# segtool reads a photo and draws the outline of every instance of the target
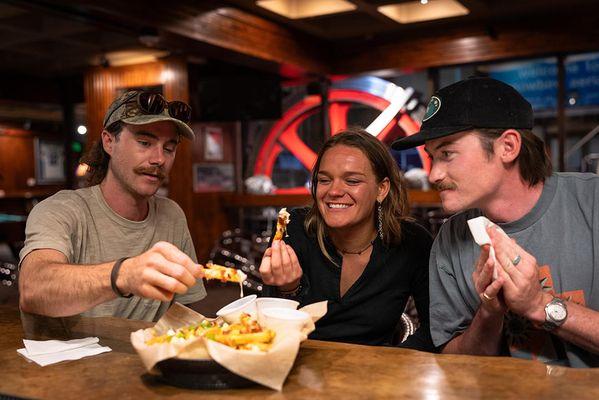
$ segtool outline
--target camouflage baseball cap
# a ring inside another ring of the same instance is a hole
[[[137,98],[141,91],[127,91],[115,99],[109,107],[105,115],[103,122],[103,127],[105,128],[118,121],[134,125],[144,125],[162,121],[172,121],[175,125],[179,134],[191,140],[195,140],[195,134],[188,124],[176,118],[173,118],[169,113],[169,108],[165,107],[159,114],[149,114],[140,108]]]

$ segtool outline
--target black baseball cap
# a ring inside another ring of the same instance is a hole
[[[477,128],[498,129],[533,129],[533,112],[531,104],[517,91],[510,85],[488,77],[471,77],[440,89],[431,98],[424,116],[420,131],[413,135],[401,138],[393,142],[391,147],[396,150],[403,150],[424,144],[426,141]]]

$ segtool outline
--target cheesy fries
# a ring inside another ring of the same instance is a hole
[[[230,324],[206,320],[196,324],[181,328],[175,331],[170,329],[166,334],[153,337],[146,341],[147,345],[170,343],[177,341],[183,342],[198,337],[204,337],[207,339],[215,341],[239,350],[254,350],[267,351],[272,345],[276,333],[272,330],[263,328],[247,314],[242,314],[238,323]]]

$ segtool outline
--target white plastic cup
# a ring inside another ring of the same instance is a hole
[[[258,321],[261,326],[264,326],[264,319],[262,314],[263,310],[274,308],[282,308],[296,310],[299,305],[299,302],[289,299],[270,297],[261,297],[256,300],[257,309],[258,313]]]
[[[290,308],[273,307],[264,309],[261,312],[261,318],[263,322],[263,326],[277,331],[291,330],[294,331],[302,331],[305,326],[311,321],[311,317],[308,313]]]
[[[223,307],[216,312],[216,315],[223,318],[226,322],[231,324],[239,322],[239,319],[242,313],[249,314],[253,319],[257,319],[257,308],[256,303],[257,295],[253,294],[236,300],[229,304]]]
[[[300,303],[294,300],[281,298],[271,297],[261,297],[256,299],[256,303],[259,311],[264,309],[271,308],[284,308],[297,309]]]

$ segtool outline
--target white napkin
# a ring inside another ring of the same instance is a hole
[[[111,351],[111,348],[98,345],[99,339],[96,337],[89,337],[87,338],[70,340],[66,341],[52,340],[42,341],[38,341],[23,339],[25,347],[16,351],[30,361],[35,361],[39,366],[44,366],[67,360],[74,360],[89,356],[95,355],[106,352]]]
[[[494,249],[491,244],[491,240],[486,230],[487,227],[491,226],[496,227],[496,229],[504,235],[507,236],[503,230],[484,216],[480,216],[469,220],[467,222],[472,235],[476,243],[480,246],[486,245],[486,244],[490,245],[490,258],[494,261],[493,277],[494,281],[498,276],[497,267],[497,262]]]

